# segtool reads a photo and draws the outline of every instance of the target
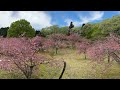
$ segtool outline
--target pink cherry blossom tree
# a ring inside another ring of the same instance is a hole
[[[67,37],[68,42],[69,40],[69,45],[70,43],[73,49],[75,47],[75,43],[79,41],[80,40],[80,36],[79,35],[74,33],[75,34],[71,34],[68,36]]]
[[[113,52],[114,53],[115,53],[120,51],[120,37],[115,35],[116,34],[110,34],[109,38],[108,36],[107,38],[104,42],[104,50],[105,48],[108,56],[108,62],[110,62],[110,58]]]
[[[93,60],[100,62],[104,60],[105,52],[105,50],[101,41],[96,41],[98,42],[93,43],[86,51],[87,56]]]
[[[31,39],[31,44],[32,44],[35,49],[36,47],[37,52],[38,51],[41,50],[39,51],[44,51],[44,47],[43,49],[44,45],[45,38],[38,36],[34,37]]]
[[[95,60],[102,61],[105,59],[105,58],[107,54],[108,62],[110,62],[110,58],[112,53],[114,52],[115,53],[118,51],[120,51],[120,45],[119,41],[120,39],[112,35],[106,38],[106,39],[101,41],[97,41],[92,44],[92,46],[87,49],[87,55],[91,58]]]
[[[62,48],[66,47],[66,43],[65,45],[64,40],[66,40],[66,39],[65,35],[61,34],[53,34],[47,37],[50,38],[44,43],[44,47],[52,48],[55,49],[55,53],[57,54],[58,53],[58,49],[61,48]]]
[[[76,45],[76,49],[78,50],[78,53],[82,54],[80,53],[84,53],[85,57],[85,60],[87,58],[86,55],[86,51],[90,46],[90,41],[86,39],[82,38],[79,42],[76,42],[75,47]]]
[[[22,38],[0,38],[0,54],[3,60],[1,61],[0,62],[1,68],[7,70],[11,71],[12,70],[16,70],[16,69],[21,71],[25,76],[28,79],[30,79],[32,75],[35,68],[36,67],[42,63],[46,60],[45,57],[36,53],[36,48],[35,50],[32,44],[31,45],[31,41],[30,39]]]

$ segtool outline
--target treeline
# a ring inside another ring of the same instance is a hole
[[[105,36],[109,36],[110,33],[117,33],[115,34],[120,35],[120,16],[113,16],[112,18],[106,19],[98,23],[87,23],[83,26],[85,27],[77,26],[79,27],[74,27],[72,30],[73,33],[77,33],[84,37],[88,39],[95,40],[101,39],[107,37]],[[50,34],[57,33],[67,34],[68,32],[68,28],[67,26],[63,27],[59,27],[56,25],[50,27],[44,28],[40,30],[42,35],[46,36]],[[74,22],[73,23],[74,25]]]
[[[113,16],[112,18],[106,19],[101,22],[92,24],[89,23],[84,26],[83,28],[82,35],[87,38],[90,39],[94,39],[92,40],[103,38],[107,36],[111,33],[117,33],[115,34],[120,35],[120,16]]]
[[[7,32],[9,28],[10,27],[4,27],[0,28],[0,36],[5,37],[7,36]]]
[[[28,37],[33,37],[37,35],[44,36],[42,37],[47,37],[48,35],[55,34],[62,34],[67,35],[68,33],[68,28],[69,30],[68,26],[60,27],[58,25],[54,25],[49,27],[42,28],[41,30],[36,30],[33,28],[32,27],[29,22],[23,19],[16,21],[11,24],[10,27],[4,27],[0,28],[0,36],[7,37],[19,37],[21,35]],[[112,18],[106,19],[98,23],[87,23],[83,26],[85,27],[77,26],[79,27],[75,27],[70,31],[73,33],[77,33],[82,36],[88,39],[95,40],[103,38],[107,36],[111,33],[115,33],[119,35],[120,35],[120,16],[113,16]],[[74,22],[73,23],[74,25]]]

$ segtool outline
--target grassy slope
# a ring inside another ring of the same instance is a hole
[[[120,65],[113,61],[112,64],[113,65],[109,67],[107,63],[105,62],[104,64],[100,64],[93,62],[90,61],[92,60],[86,59],[85,61],[84,56],[85,55],[80,55],[75,51],[77,50],[71,50],[65,49],[67,50],[59,50],[59,54],[54,56],[55,60],[63,60],[63,59],[67,62],[67,66],[64,74],[62,78],[65,79],[111,79],[109,78],[113,79],[117,79],[120,78]],[[59,68],[57,72],[56,69],[57,68],[51,68],[50,70],[50,68],[43,65],[41,70],[41,74],[40,74],[41,78],[53,78],[57,79],[59,76],[61,71]],[[106,68],[108,69],[105,69]],[[41,75],[42,74],[42,77]]]
[[[95,62],[90,62],[93,60],[86,59],[85,61],[84,56],[83,54],[79,55],[76,51],[77,50],[67,49],[62,49],[64,50],[59,50],[57,55],[54,55],[53,57],[54,59],[59,61],[63,60],[66,61],[67,64],[65,72],[62,78],[63,79],[120,79],[120,65],[118,64],[114,61],[112,62],[112,66],[109,67],[107,63],[108,62],[102,63],[104,64],[99,64]],[[34,77],[34,78],[49,79],[58,79],[63,67],[61,61],[61,66],[59,67],[55,67],[55,64],[52,68],[51,65],[46,65],[44,64],[40,65],[40,72],[38,73],[38,77]],[[16,73],[14,76],[14,74],[10,74],[4,71],[1,71],[0,69],[0,79],[10,79],[25,78],[24,76]],[[47,53],[43,53],[46,57],[50,57],[51,56]],[[104,68],[106,67],[107,69]]]

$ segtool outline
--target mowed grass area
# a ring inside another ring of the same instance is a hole
[[[120,79],[120,65],[114,61],[111,62],[111,64],[110,66],[106,60],[105,61],[105,62],[101,64],[100,64],[96,62],[91,61],[93,60],[87,59],[85,61],[84,56],[84,54],[79,55],[76,50],[70,49],[62,49],[64,50],[59,50],[57,55],[55,55],[52,57],[56,60],[62,61],[62,60],[66,61],[67,64],[66,69],[62,78],[63,79]],[[42,64],[41,69],[41,71],[40,78],[49,79],[58,79],[63,67],[59,68],[60,69],[56,68],[52,68],[50,69],[46,64],[46,69],[44,64],[43,66]]]
[[[120,64],[119,64],[114,61],[111,62],[111,65],[108,64],[107,59],[106,59],[104,63],[100,64],[96,62],[92,62],[94,61],[89,59],[84,59],[84,54],[79,55],[76,50],[72,49],[60,49],[59,48],[57,56],[56,54],[44,53],[42,54],[45,55],[47,57],[49,57],[54,58],[53,62],[55,60],[57,60],[57,62],[60,62],[60,66],[53,65],[49,64],[42,64],[40,65],[40,69],[38,73],[37,72],[37,77],[32,76],[34,77],[32,78],[41,79],[59,79],[59,77],[62,71],[63,67],[63,62],[60,61],[66,61],[67,65],[66,64],[66,69],[63,75],[62,79],[120,79]],[[12,74],[4,71],[0,71],[0,79],[16,79],[20,78],[23,79],[25,78],[24,75],[16,73]],[[50,56],[52,55],[52,57]]]

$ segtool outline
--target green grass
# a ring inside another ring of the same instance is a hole
[[[59,61],[63,60],[66,61],[67,64],[65,72],[62,78],[63,79],[119,79],[120,77],[120,65],[114,61],[111,62],[111,66],[110,67],[106,60],[105,61],[104,63],[100,64],[99,64],[96,62],[92,62],[92,60],[86,59],[85,61],[84,56],[83,54],[79,55],[76,51],[77,50],[67,49],[62,49],[64,50],[59,50],[57,55],[55,55],[52,57],[56,60],[61,60]],[[62,67],[57,70],[56,67],[53,67],[51,68],[47,66],[43,65],[41,68],[41,73],[40,77],[46,79],[58,79],[59,76],[63,67]],[[51,77],[55,76],[54,77],[54,78]]]
[[[71,49],[61,49],[63,50],[58,50],[58,54],[43,53],[41,53],[47,57],[51,58],[51,55],[53,59],[54,57],[53,61],[56,60],[59,62],[60,62],[60,64],[59,66],[55,64],[54,65],[48,64],[42,64],[40,65],[40,69],[36,76],[33,75],[33,78],[40,79],[59,79],[59,77],[62,71],[63,67],[63,62],[60,61],[66,61],[67,64],[66,69],[63,75],[62,79],[120,79],[120,65],[114,61],[111,62],[111,66],[110,67],[107,61],[107,59],[105,59],[105,62],[100,64],[96,63],[98,62],[93,62],[93,61],[87,58],[85,61],[84,56],[84,54],[79,55],[76,51],[77,50]],[[14,73],[10,73],[3,71],[0,70],[0,79],[23,79],[25,78],[23,74]]]
[[[9,72],[1,70],[0,71],[0,79],[25,79],[25,77],[22,73],[14,72]]]

